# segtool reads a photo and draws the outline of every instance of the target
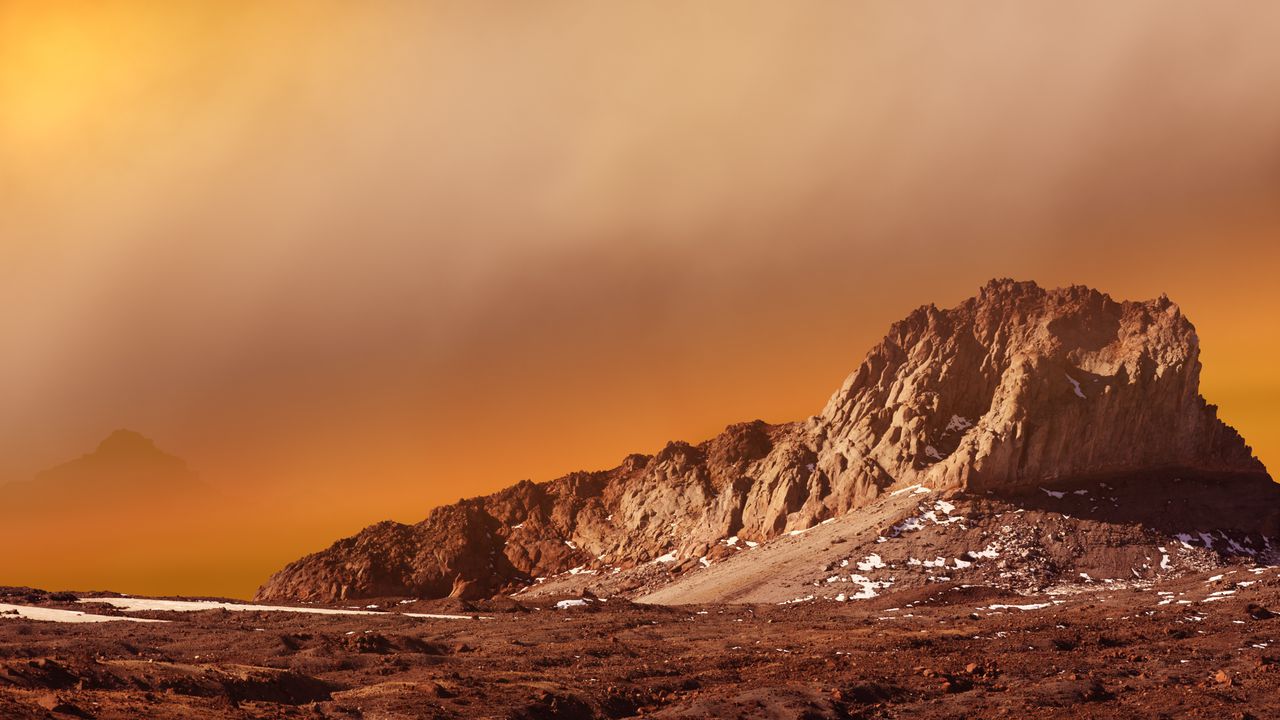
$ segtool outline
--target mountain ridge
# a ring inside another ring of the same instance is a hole
[[[1169,298],[1120,302],[1082,285],[1047,291],[1034,283],[995,279],[952,310],[925,305],[895,324],[833,395],[821,413],[792,423],[739,422],[700,444],[672,441],[653,455],[631,454],[612,470],[572,473],[544,483],[523,482],[489,495],[437,508],[418,524],[380,523],[281,569],[262,586],[257,598],[322,601],[387,596],[474,598],[522,590],[549,576],[609,573],[645,579],[659,570],[680,574],[734,555],[740,543],[762,543],[833,520],[912,484],[944,494],[1035,492],[1038,487],[1153,472],[1256,481],[1270,476],[1242,439],[1199,394],[1199,341],[1193,326]],[[1276,519],[1266,516],[1243,531],[1270,530]]]

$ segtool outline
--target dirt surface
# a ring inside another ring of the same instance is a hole
[[[0,717],[9,718],[623,718],[970,718],[974,717],[1263,718],[1280,717],[1280,621],[1268,609],[1280,610],[1280,568],[1239,566],[1134,589],[1084,585],[1072,592],[1026,596],[983,586],[937,583],[859,602],[809,601],[778,605],[636,605],[623,600],[577,600],[558,608],[551,600],[465,604],[455,601],[394,605],[397,611],[477,614],[477,619],[408,618],[396,612],[356,616],[305,615],[286,612],[134,612],[130,616],[169,620],[164,623],[107,622],[84,625],[0,619]],[[117,608],[15,589],[0,597],[0,603],[121,615]]]

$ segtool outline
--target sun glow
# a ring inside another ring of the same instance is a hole
[[[122,118],[146,89],[151,79],[162,67],[164,34],[156,18],[106,4],[8,3],[0,13],[0,110],[7,147],[37,154],[66,149],[67,143],[80,144],[95,134],[104,126]]]

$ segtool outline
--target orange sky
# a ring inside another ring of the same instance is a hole
[[[611,466],[628,451],[654,451],[669,438],[703,439],[733,420],[792,420],[815,412],[889,325],[920,303],[954,304],[994,275],[1097,286],[1125,299],[1169,293],[1197,324],[1204,345],[1205,393],[1269,463],[1280,463],[1280,330],[1280,202],[1280,8],[1269,2],[899,3],[836,3],[204,2],[172,3],[0,0],[0,418],[0,478],[20,478],[88,451],[117,426],[143,431],[241,502],[211,518],[206,537],[175,540],[192,562],[182,571],[131,545],[106,563],[59,546],[0,576],[0,583],[246,595],[277,565],[376,519],[418,520],[435,504],[570,470]]]

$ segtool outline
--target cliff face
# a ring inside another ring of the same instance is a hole
[[[898,324],[829,402],[821,418],[836,453],[852,448],[891,478],[942,487],[1001,490],[1044,484],[1058,480],[1172,467],[1211,472],[1265,473],[1237,433],[1217,419],[1215,410],[1199,394],[1199,346],[1194,327],[1168,298],[1144,302],[1116,302],[1104,294],[1080,286],[1048,292],[1031,283],[997,281],[952,311],[923,307]]]
[[[948,311],[925,306],[894,326],[816,417],[790,424],[743,423],[697,446],[673,441],[654,456],[632,455],[610,471],[574,473],[541,485],[525,481],[498,493],[437,509],[415,526],[381,523],[282,569],[259,590],[258,599],[328,600],[391,595],[477,597],[517,589],[540,577],[583,568],[626,569],[647,563],[694,564],[730,551],[729,540],[760,542],[856,509],[893,487],[919,483],[934,488],[1014,494],[1053,483],[1172,469],[1204,475],[1260,477],[1266,472],[1237,433],[1221,422],[1199,394],[1199,345],[1192,325],[1169,299],[1121,303],[1083,286],[1054,290],[1007,280],[990,282],[977,296]]]

